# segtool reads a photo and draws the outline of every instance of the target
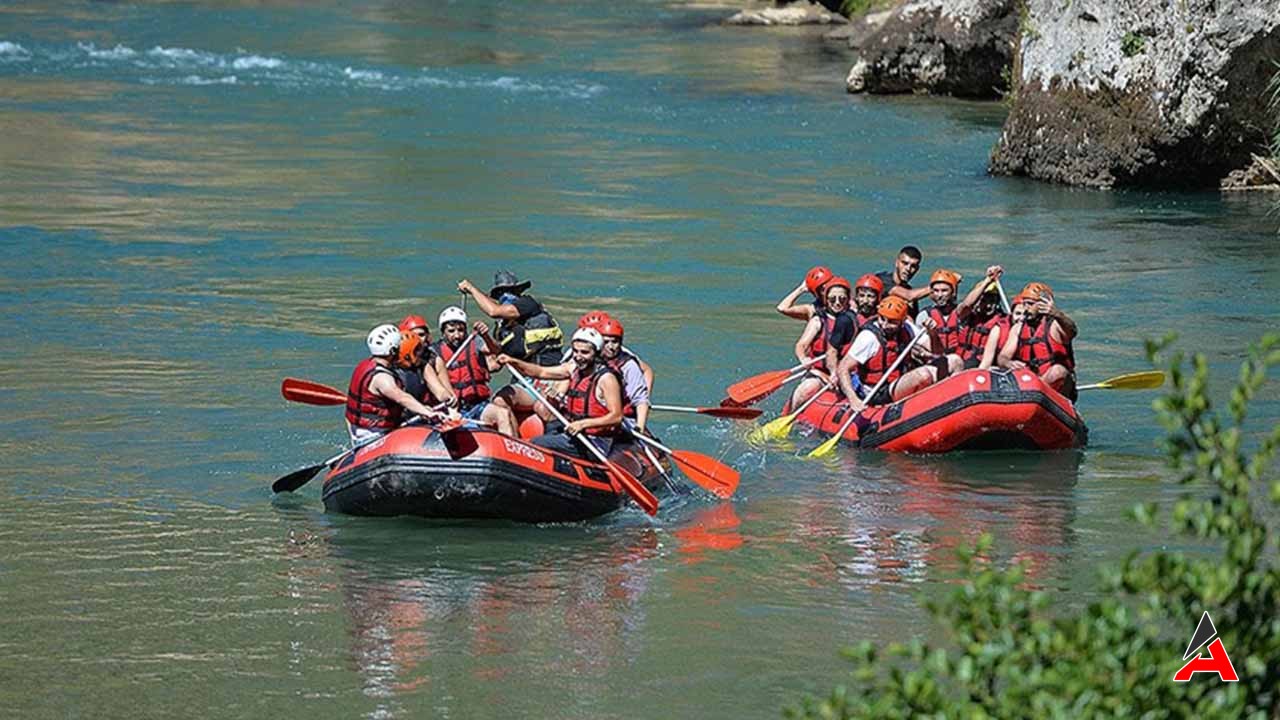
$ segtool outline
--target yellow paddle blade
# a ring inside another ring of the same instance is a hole
[[[789,434],[797,416],[793,413],[775,419],[765,424],[759,429],[762,439],[773,440],[780,440],[786,438]]]
[[[841,433],[836,433],[833,436],[809,453],[807,457],[812,458],[816,458],[823,457],[830,454],[834,449],[838,443],[841,437]]]
[[[1095,384],[1080,388],[1115,389],[1129,390],[1136,389],[1155,389],[1161,387],[1165,382],[1165,372],[1157,370],[1153,370],[1116,376]]]

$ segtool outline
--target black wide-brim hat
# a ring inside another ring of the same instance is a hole
[[[501,295],[503,290],[512,290],[514,294],[520,294],[527,290],[531,285],[531,281],[520,281],[517,275],[512,272],[506,270],[502,270],[495,273],[493,286],[488,295],[496,300]]]

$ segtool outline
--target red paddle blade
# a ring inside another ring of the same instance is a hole
[[[758,408],[744,407],[721,406],[719,407],[702,407],[698,408],[698,413],[718,418],[738,420],[750,420],[758,418],[764,411]]]
[[[674,450],[670,455],[690,480],[719,497],[727,499],[733,494],[740,482],[740,473],[728,466],[708,456],[686,450]]]
[[[313,405],[328,406],[346,404],[346,395],[334,388],[318,383],[292,378],[285,378],[281,386],[281,394],[286,400]]]
[[[726,392],[729,398],[737,404],[748,404],[754,402],[775,391],[783,385],[791,375],[791,370],[786,369],[767,372],[739,382],[729,387]]]
[[[637,504],[645,512],[651,516],[655,516],[658,508],[658,499],[635,477],[613,463],[608,463],[608,470],[610,475]]]

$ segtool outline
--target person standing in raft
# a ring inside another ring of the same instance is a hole
[[[493,286],[487,295],[464,278],[458,285],[459,291],[470,294],[484,314],[495,320],[494,338],[502,353],[514,358],[544,366],[559,365],[563,338],[563,333],[553,317],[537,299],[525,293],[531,285],[531,281],[520,281],[514,273],[502,269],[495,274]],[[492,403],[515,414],[532,411],[535,401],[529,394],[514,383],[503,388],[491,399]]]
[[[570,422],[559,431],[548,432],[532,440],[534,444],[552,450],[589,458],[572,437],[582,432],[585,441],[592,442],[607,456],[620,433],[623,414],[622,381],[601,355],[603,340],[599,332],[591,328],[582,328],[575,332],[571,339],[572,362],[548,368],[502,354],[497,357],[498,364],[512,366],[532,378],[558,381],[564,414]]]
[[[807,321],[820,312],[824,307],[824,286],[833,276],[831,270],[825,266],[814,266],[806,275],[805,280],[780,301],[776,307],[776,311],[787,317]],[[814,295],[814,303],[797,304],[799,296],[806,292]]]
[[[419,402],[426,404],[446,403],[451,407],[456,407],[458,399],[449,386],[441,382],[427,358],[434,357],[434,353],[424,342],[419,334],[401,330],[401,340],[394,369],[402,388]]]
[[[922,262],[922,253],[916,246],[908,245],[901,248],[897,256],[894,269],[890,271],[883,271],[876,274],[882,281],[884,288],[884,297],[895,296],[905,299],[909,304],[908,308],[911,318],[919,314],[918,301],[930,295],[930,288],[913,289],[910,282],[920,269]]]
[[[1076,323],[1067,315],[1056,307],[1052,290],[1045,283],[1033,282],[1027,284],[1019,294],[1026,313],[1024,321],[1012,325],[998,359],[1000,367],[1013,369],[1030,368],[1048,384],[1073,402],[1077,399],[1073,343],[1078,331]]]
[[[837,372],[840,361],[857,331],[855,316],[849,310],[851,288],[848,279],[837,276],[822,285],[825,293],[823,309],[819,310],[807,323],[804,331],[795,345],[795,353],[798,360],[804,362],[813,358],[822,358],[823,362],[809,369],[808,373],[792,393],[790,407],[794,408],[822,389],[827,384],[832,373]]]
[[[636,356],[623,346],[624,329],[621,322],[609,316],[595,328],[602,337],[601,355],[604,362],[618,374],[622,381],[624,404],[623,410],[624,416],[635,418],[635,429],[640,432],[646,432],[647,421],[650,410],[650,397],[652,389],[653,377],[651,368],[646,372],[646,365]]]
[[[891,373],[875,395],[864,400],[853,384],[852,375],[856,374],[863,386],[869,390],[877,384],[919,330],[913,327],[908,318],[908,302],[897,296],[884,297],[878,307],[878,319],[860,331],[838,369],[837,376],[840,387],[854,412],[859,412],[869,405],[881,405],[901,399],[948,376],[952,369],[951,362],[946,356],[932,358],[928,348],[929,338],[925,338],[912,349],[912,358]],[[913,369],[906,369],[913,359],[925,363]]]
[[[488,384],[492,374],[500,368],[489,345],[492,341],[486,323],[477,320],[474,327],[475,337],[465,344],[468,318],[464,310],[456,305],[442,309],[438,319],[441,338],[435,345],[434,369],[437,376],[444,377],[458,398],[458,409],[464,419],[475,420],[494,427],[502,434],[517,438],[516,422],[510,410],[490,403],[491,391]]]
[[[401,340],[401,333],[394,325],[384,324],[376,327],[367,335],[366,344],[371,356],[360,362],[354,369],[348,386],[345,416],[352,441],[357,443],[388,432],[398,426],[405,410],[431,421],[441,421],[447,419],[446,415],[427,407],[404,390],[392,368],[393,360],[397,355]]]

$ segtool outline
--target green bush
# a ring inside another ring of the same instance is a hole
[[[1274,539],[1269,539],[1266,521],[1280,510],[1280,480],[1269,480],[1280,441],[1280,424],[1246,450],[1247,407],[1264,383],[1269,368],[1280,363],[1280,335],[1269,335],[1250,351],[1222,416],[1209,402],[1207,361],[1197,354],[1188,367],[1181,353],[1169,360],[1171,390],[1154,404],[1158,419],[1168,432],[1163,444],[1170,466],[1187,488],[1170,512],[1170,530],[1193,539],[1202,551],[1134,553],[1102,578],[1106,598],[1072,614],[1050,614],[1047,595],[1025,586],[1022,566],[997,567],[990,556],[990,535],[960,554],[966,580],[942,599],[925,605],[948,641],[937,645],[918,640],[878,648],[867,642],[844,652],[856,665],[849,685],[837,687],[826,699],[809,698],[785,712],[791,718],[1064,718],[1121,717],[1280,718],[1280,571]],[[1228,684],[1200,674],[1184,684],[1172,682],[1191,634],[1205,610],[1209,611],[1241,681]],[[1140,504],[1131,511],[1135,520],[1151,527],[1160,515],[1152,504]],[[1153,361],[1166,343],[1148,343]]]
[[[1132,57],[1142,52],[1145,45],[1145,39],[1141,34],[1130,31],[1123,36],[1121,43],[1121,51],[1127,57]]]

